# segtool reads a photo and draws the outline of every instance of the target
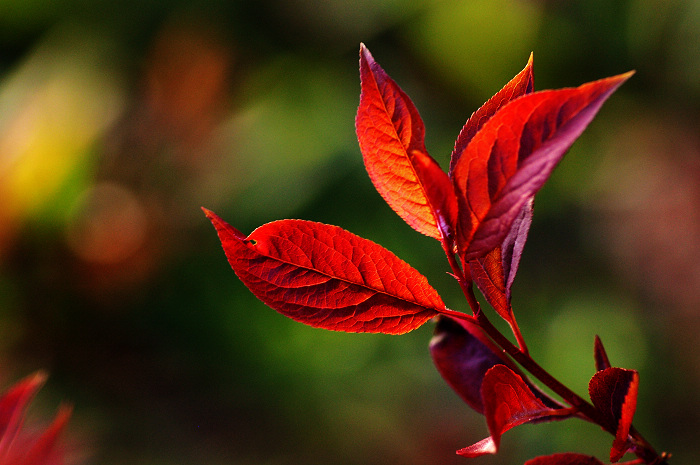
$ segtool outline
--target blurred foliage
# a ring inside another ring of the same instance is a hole
[[[674,452],[674,463],[698,463],[700,451],[694,434],[700,427],[700,357],[695,338],[700,326],[700,54],[700,2],[693,0],[596,0],[340,1],[80,1],[0,0],[0,353],[4,385],[42,367],[52,374],[42,397],[48,412],[60,397],[76,405],[69,432],[92,452],[91,462],[103,464],[465,464],[453,451],[486,436],[485,422],[458,401],[433,368],[427,350],[431,325],[400,337],[325,332],[294,323],[262,305],[236,280],[199,206],[210,207],[245,233],[274,218],[296,217],[336,224],[384,245],[424,273],[453,309],[465,307],[434,242],[413,232],[382,202],[365,174],[354,133],[354,114],[359,96],[357,52],[361,40],[415,102],[426,122],[428,149],[444,167],[461,126],[475,109],[522,68],[534,50],[536,89],[569,86],[636,68],[637,73],[607,104],[537,198],[534,223],[514,291],[515,312],[536,358],[581,394],[593,369],[593,336],[600,333],[613,363],[641,371],[640,399],[635,424],[656,446]],[[483,463],[521,463],[534,455],[568,450],[606,457],[611,438],[589,425],[574,421],[508,432],[500,455],[479,460]]]

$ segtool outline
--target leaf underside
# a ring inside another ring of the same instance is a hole
[[[620,460],[629,448],[628,436],[636,408],[639,380],[638,371],[612,367],[598,371],[589,382],[589,394],[594,406],[600,411],[609,430],[616,432],[610,454],[610,461],[614,463]]]
[[[481,393],[482,382],[487,371],[495,365],[508,363],[507,359],[502,358],[496,348],[489,345],[490,341],[482,340],[478,337],[481,330],[472,323],[460,321],[444,316],[440,316],[429,346],[433,361],[441,375],[453,389],[472,408],[479,413],[484,413],[484,406]]]
[[[458,201],[457,243],[464,262],[479,258],[502,244],[524,206],[543,185],[565,153],[593,118],[604,102],[632,73],[628,73],[585,84],[579,87],[530,93],[507,103],[485,123],[470,141],[459,158],[452,175]]]

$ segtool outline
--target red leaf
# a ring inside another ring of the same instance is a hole
[[[615,438],[611,450],[610,459],[613,463],[619,461],[629,448],[628,437],[636,407],[639,379],[638,371],[612,367],[599,371],[594,375],[589,383],[589,395],[594,405],[601,413],[608,429],[615,432]]]
[[[63,406],[59,411],[52,423],[31,446],[24,456],[21,462],[14,462],[18,465],[36,465],[45,464],[49,465],[56,464],[64,464],[63,458],[64,452],[57,444],[60,436],[64,431],[72,412],[72,408],[68,406]]]
[[[396,213],[418,232],[443,241],[452,236],[457,212],[457,203],[452,184],[447,175],[433,158],[429,156],[424,144],[424,125],[412,101],[375,61],[363,43],[360,49],[361,96],[356,119],[356,130],[365,165],[369,175],[378,192]]]
[[[415,329],[443,310],[445,306],[437,292],[429,285],[426,278],[385,248],[335,226],[299,220],[280,220],[261,226],[247,237],[226,223],[214,213],[203,209],[217,231],[230,265],[242,281],[259,299],[277,311],[295,320],[312,326],[341,331],[401,334]]]
[[[65,428],[71,414],[71,408],[67,407],[61,408],[52,424],[44,430],[39,432],[28,432],[22,428],[27,406],[46,380],[46,373],[38,372],[21,381],[5,392],[0,399],[0,463],[18,465],[57,465],[65,463],[65,448],[58,444],[59,437]]]
[[[457,226],[457,242],[463,262],[481,257],[502,244],[523,207],[543,185],[565,153],[593,118],[604,102],[632,73],[627,73],[585,84],[580,87],[532,93],[510,101],[494,114],[473,137],[456,164],[452,175],[459,203],[459,218]]]
[[[501,247],[496,247],[484,256],[478,259],[469,262],[470,272],[472,278],[488,302],[502,318],[511,323],[513,314],[509,299],[506,294],[505,275],[501,252]]]
[[[511,228],[502,245],[502,260],[504,269],[506,296],[509,302],[511,298],[511,288],[517,271],[529,230],[531,225],[533,213],[533,200],[532,198],[524,204],[520,213],[516,218]]]
[[[603,465],[603,463],[594,457],[581,454],[571,453],[559,453],[553,455],[537,457],[528,461],[523,465]]]
[[[479,413],[484,413],[484,406],[481,393],[482,382],[487,371],[495,365],[509,363],[509,361],[501,356],[502,352],[495,348],[491,342],[474,323],[455,319],[444,316],[440,316],[429,346],[432,358],[440,374],[453,389],[471,407]]]
[[[531,54],[526,67],[519,73],[476,111],[470,117],[463,127],[456,141],[454,149],[451,156],[450,167],[450,173],[454,170],[455,166],[468,144],[484,123],[494,115],[499,109],[510,101],[523,95],[530,93],[534,90],[533,61],[533,55]]]
[[[538,398],[533,393],[520,376],[504,365],[495,365],[485,374],[481,389],[487,423],[490,433],[490,437],[457,451],[457,454],[469,457],[475,457],[489,453],[493,454],[498,451],[502,434],[512,428],[531,421],[551,416],[561,417],[572,413],[571,409],[555,409],[548,407]]]
[[[594,345],[594,357],[595,361],[596,371],[600,371],[611,367],[611,365],[606,352],[604,348],[601,340],[598,335],[596,335]]]
[[[474,281],[488,302],[496,311],[511,327],[522,349],[526,348],[514,315],[511,304],[511,289],[517,270],[532,219],[532,200],[523,206],[521,213],[514,222],[502,245],[493,249],[484,256],[469,262],[470,273]]]
[[[43,372],[38,372],[25,378],[16,384],[3,394],[0,400],[0,459],[6,456],[21,427],[25,412],[27,406],[36,393],[46,381],[47,375]]]

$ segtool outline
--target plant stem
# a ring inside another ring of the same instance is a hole
[[[478,324],[489,337],[531,374],[581,413],[587,420],[597,424],[614,436],[616,435],[616,425],[609,425],[601,416],[598,410],[590,403],[575,393],[551,375],[527,354],[522,352],[495,328],[482,311],[476,313]],[[645,438],[632,426],[629,433],[634,443],[632,451],[648,465],[665,465],[667,456],[663,454],[659,455]],[[475,301],[473,290],[469,293],[473,295],[467,301]]]
[[[449,315],[455,317],[476,322],[487,335],[505,352],[517,362],[534,377],[558,395],[566,402],[577,410],[581,418],[597,424],[614,436],[616,435],[616,425],[609,424],[594,406],[571,390],[555,378],[530,357],[527,351],[517,347],[494,326],[483,312],[475,296],[471,280],[467,280],[463,269],[459,267],[453,254],[445,247],[446,254],[456,277],[460,284],[473,315],[450,311]],[[666,465],[668,456],[666,453],[658,454],[651,445],[635,428],[631,425],[629,435],[635,445],[631,449],[644,464],[651,465]],[[520,347],[525,347],[523,342],[519,341]]]

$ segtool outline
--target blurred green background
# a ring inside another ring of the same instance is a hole
[[[32,413],[37,420],[49,418],[62,398],[75,404],[69,438],[89,453],[87,464],[467,464],[453,452],[488,435],[485,423],[448,389],[432,365],[427,349],[432,323],[404,336],[342,334],[309,328],[285,318],[258,302],[231,272],[215,234],[199,208],[206,205],[245,233],[270,220],[295,217],[335,224],[384,245],[425,274],[453,309],[466,309],[437,243],[412,231],[384,204],[365,174],[354,132],[354,115],[359,98],[358,51],[360,41],[414,100],[426,123],[428,150],[446,168],[454,140],[471,112],[523,68],[533,50],[536,89],[571,86],[636,68],[637,74],[610,99],[537,197],[533,226],[513,292],[516,315],[535,358],[583,396],[593,369],[593,335],[600,334],[614,365],[640,370],[641,382],[635,425],[659,449],[674,452],[674,464],[700,464],[700,354],[697,341],[700,315],[700,2],[692,0],[527,0],[398,1],[283,0],[279,1],[201,0],[80,1],[0,0],[0,378],[3,386],[41,367],[52,374]],[[537,454],[572,451],[607,457],[612,438],[593,425],[572,421],[557,424],[525,426],[506,433],[499,456],[477,459],[480,464],[520,464]]]

